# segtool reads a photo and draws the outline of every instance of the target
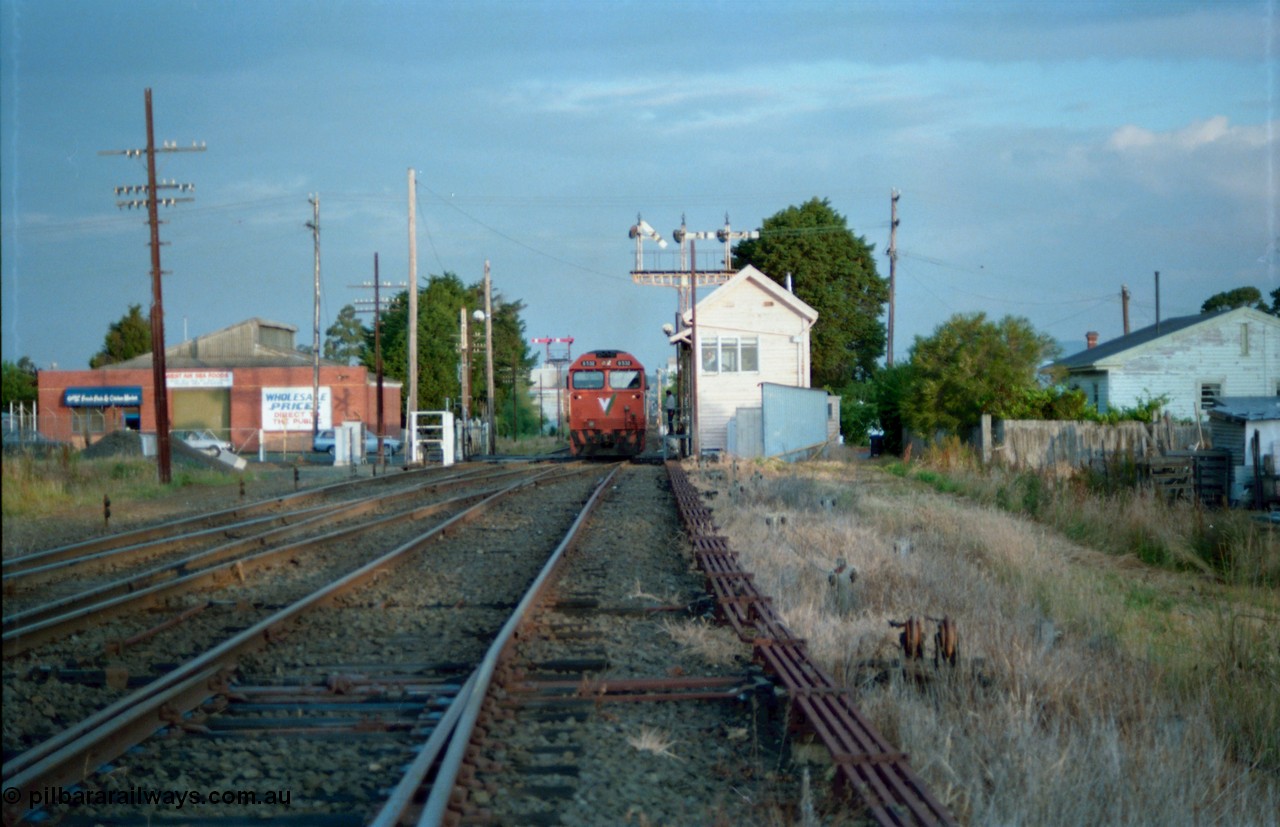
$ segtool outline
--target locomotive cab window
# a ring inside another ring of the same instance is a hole
[[[598,390],[604,388],[604,372],[595,370],[574,372],[571,376],[572,388],[579,390]]]
[[[642,387],[641,378],[641,372],[633,370],[613,370],[609,376],[609,384],[611,389],[639,389]]]

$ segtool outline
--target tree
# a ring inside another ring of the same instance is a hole
[[[1201,314],[1246,306],[1265,311],[1268,309],[1262,298],[1261,292],[1255,287],[1245,286],[1215,294],[1205,301],[1201,308]]]
[[[1006,411],[1016,410],[1038,386],[1037,379],[1039,364],[1057,354],[1057,347],[1048,335],[1038,333],[1025,318],[1008,316],[995,323],[989,322],[983,312],[971,314],[957,314],[938,327],[930,338],[916,337],[910,353],[911,381],[902,402],[902,412],[907,425],[919,433],[930,436],[939,431],[961,436],[977,425],[983,412],[1006,417]]]
[[[10,404],[30,403],[37,401],[37,368],[28,357],[23,356],[16,363],[6,360],[2,361],[2,399],[0,403],[7,407]]]
[[[885,452],[900,455],[903,449],[904,413],[907,396],[914,380],[914,375],[910,363],[899,363],[879,371],[873,381],[875,403],[877,410],[878,424],[883,432]]]
[[[342,307],[334,323],[325,332],[325,338],[323,346],[323,355],[325,359],[350,365],[362,358],[368,332],[361,322],[353,305],[348,304]]]
[[[887,282],[878,275],[872,254],[873,246],[847,228],[846,219],[830,207],[829,201],[814,198],[797,207],[789,207],[764,221],[759,238],[741,241],[734,250],[734,267],[754,266],[781,284],[790,273],[796,295],[820,313],[811,336],[811,384],[816,387],[839,388],[851,381],[864,381],[872,376],[885,350],[886,334],[881,317],[888,295]]]
[[[456,408],[461,395],[459,368],[460,321],[458,311],[464,307],[469,319],[474,311],[483,308],[483,283],[465,286],[455,274],[430,275],[427,286],[419,291],[418,346],[418,410],[442,410],[448,401]],[[521,375],[525,375],[537,360],[529,354],[520,313],[525,306],[519,302],[507,302],[495,294],[493,301],[494,372],[516,364]],[[402,381],[407,381],[408,293],[402,292],[395,296],[381,318],[382,347],[384,375]],[[482,408],[485,386],[484,336],[473,322],[469,326],[472,336],[473,358],[471,362],[472,412],[478,414]],[[497,382],[495,416],[510,415],[510,389]],[[372,369],[375,361],[372,327],[366,329],[362,363]]]
[[[89,366],[95,369],[106,365],[118,363],[151,352],[151,327],[149,319],[142,317],[140,304],[130,305],[128,313],[118,321],[111,324],[105,337],[103,349],[90,359]]]

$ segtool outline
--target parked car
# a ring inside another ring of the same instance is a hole
[[[186,430],[174,432],[175,436],[191,447],[217,457],[223,452],[233,452],[233,446],[229,441],[222,439],[210,430]]]
[[[327,453],[331,455],[335,453],[335,430],[330,429],[318,431],[313,440],[313,451],[320,453]],[[393,437],[382,436],[384,456],[392,456],[400,452],[402,445],[400,440]],[[378,449],[378,436],[370,431],[365,431],[364,438],[366,454],[376,454]]]

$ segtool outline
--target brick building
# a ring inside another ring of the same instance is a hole
[[[229,440],[237,451],[278,450],[309,451],[314,413],[312,400],[314,368],[312,357],[295,349],[296,326],[254,318],[216,332],[168,347],[165,354],[170,423],[173,430],[206,429]],[[151,354],[98,369],[40,371],[38,375],[39,429],[44,436],[82,447],[117,429],[127,428],[154,433],[155,427]],[[377,428],[377,381],[366,368],[321,360],[319,370],[319,428],[331,428],[346,421],[361,420],[370,431]],[[400,383],[383,381],[384,435],[398,436],[402,433]]]

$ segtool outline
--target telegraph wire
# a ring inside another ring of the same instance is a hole
[[[426,185],[419,180],[415,183],[418,188],[425,191],[469,220],[496,235],[530,252],[556,262],[584,272],[588,274],[612,280],[625,280],[621,277],[611,275],[577,263],[569,261],[534,247],[482,221],[461,208]]]

